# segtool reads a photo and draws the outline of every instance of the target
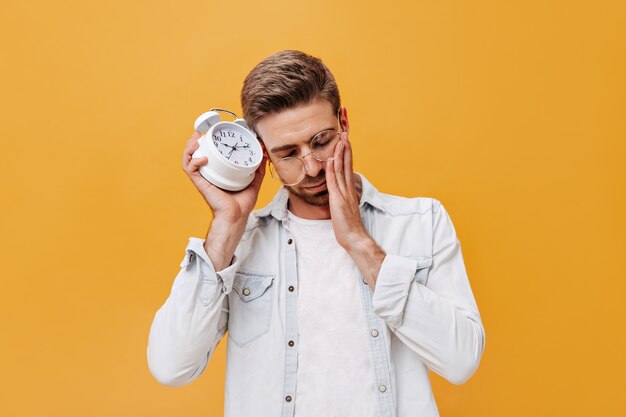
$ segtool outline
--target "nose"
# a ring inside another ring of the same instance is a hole
[[[304,165],[305,169],[306,175],[312,177],[316,177],[319,173],[323,166],[324,162],[318,161],[310,152],[301,159]]]

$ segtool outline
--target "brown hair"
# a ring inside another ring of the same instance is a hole
[[[255,66],[245,79],[241,93],[241,103],[245,120],[251,129],[256,131],[256,124],[264,117],[299,105],[308,103],[318,97],[322,97],[331,103],[336,113],[340,107],[340,97],[338,88],[333,76],[327,67],[320,59],[299,51],[291,50],[285,50],[271,55]]]

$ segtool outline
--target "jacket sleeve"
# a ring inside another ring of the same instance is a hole
[[[433,199],[433,243],[432,264],[430,259],[417,260],[391,254],[387,254],[379,272],[372,300],[374,311],[383,319],[398,338],[419,356],[430,369],[454,384],[461,384],[468,380],[477,369],[484,349],[485,333],[467,275],[459,241],[449,215],[439,201]]]
[[[174,281],[170,295],[155,316],[150,329],[147,351],[148,366],[154,377],[162,384],[173,386],[185,385],[196,379],[204,370],[217,345],[227,330],[228,316],[228,294],[231,290],[235,271],[236,257],[228,268],[216,272],[203,247],[204,239],[190,238],[180,270]]]

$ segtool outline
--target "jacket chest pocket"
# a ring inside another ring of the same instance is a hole
[[[268,332],[270,324],[273,295],[273,287],[274,275],[247,271],[239,271],[235,274],[232,291],[229,298],[229,315],[228,330],[229,338],[239,346],[246,345]]]

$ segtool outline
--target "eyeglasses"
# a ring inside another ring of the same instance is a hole
[[[271,177],[276,180],[287,186],[297,185],[306,177],[306,167],[303,159],[311,154],[318,162],[325,162],[333,159],[334,150],[336,145],[339,141],[342,130],[329,129],[318,133],[310,140],[309,144],[310,152],[300,157],[287,157],[280,159],[276,164],[270,163],[270,169]]]

